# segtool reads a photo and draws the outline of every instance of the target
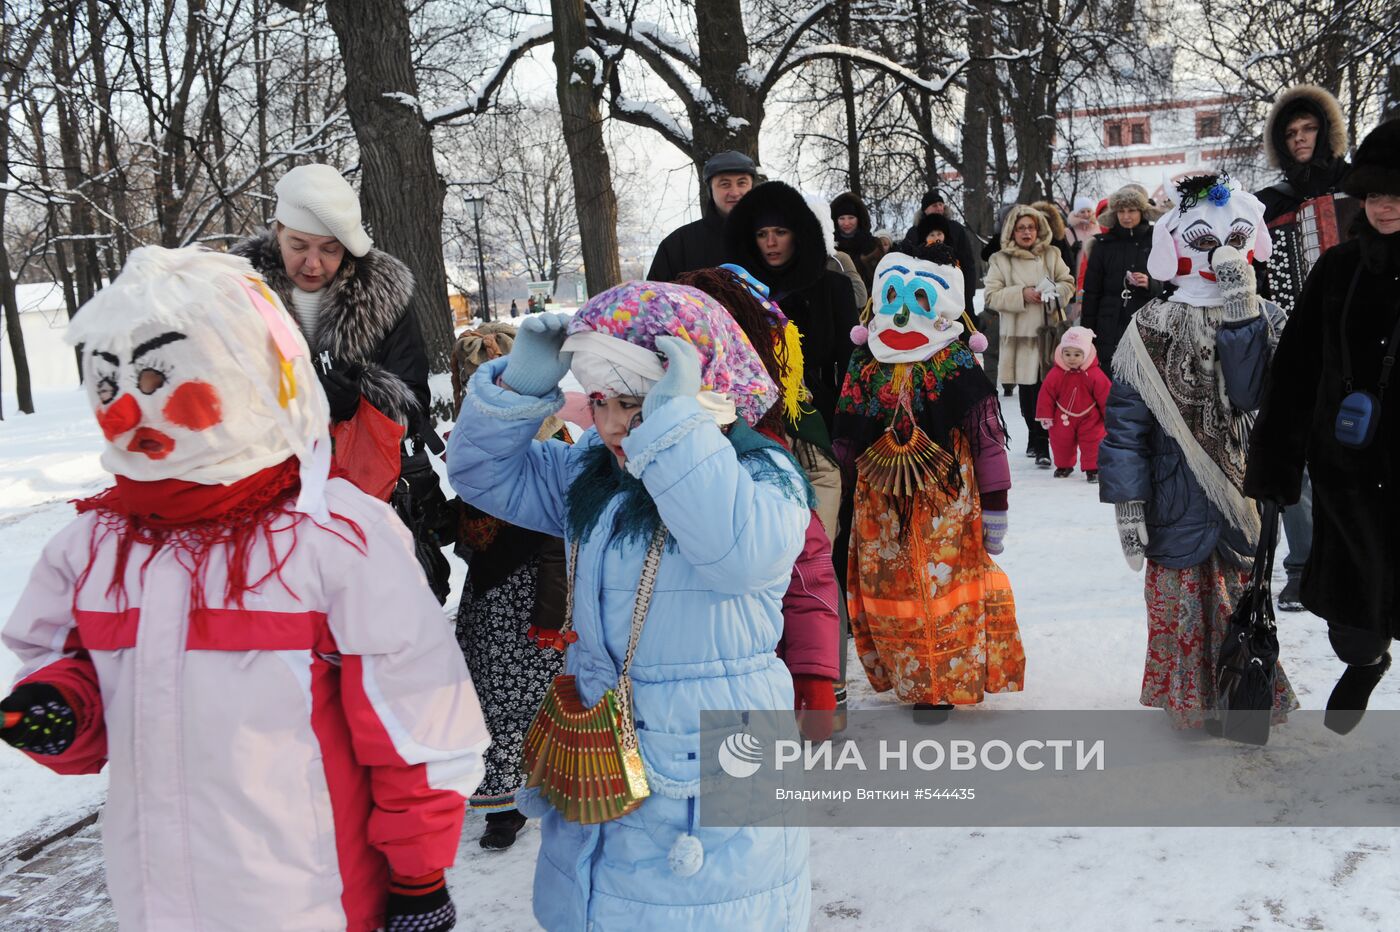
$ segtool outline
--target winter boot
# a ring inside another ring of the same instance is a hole
[[[1097,469],[1085,470],[1085,477],[1087,482],[1091,484],[1096,484],[1099,480],[1099,474]]]
[[[1285,584],[1278,596],[1277,600],[1278,610],[1296,613],[1305,609],[1301,601],[1301,573],[1289,573]]]
[[[489,850],[505,850],[512,846],[518,833],[527,822],[527,818],[515,809],[488,812],[485,817],[486,829],[478,841],[481,848]]]
[[[913,708],[913,719],[916,724],[927,725],[939,725],[946,722],[953,707],[951,704],[914,703]]]
[[[1047,455],[1042,453],[1037,453],[1035,456],[1035,466],[1042,468],[1050,468],[1052,464],[1051,458]]]
[[[1067,478],[1072,474],[1073,470],[1072,468],[1056,468],[1053,474],[1054,478]]]
[[[1348,665],[1331,694],[1323,723],[1334,732],[1345,735],[1352,731],[1362,718],[1372,691],[1390,667],[1391,656],[1387,651],[1378,663],[1366,666]]]
[[[1033,441],[1029,441],[1025,452],[1026,458],[1033,458],[1036,456],[1036,452]]]

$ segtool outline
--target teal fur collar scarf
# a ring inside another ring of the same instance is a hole
[[[622,505],[615,513],[609,539],[649,541],[660,521],[657,506],[642,481],[623,469],[605,445],[598,442],[582,453],[583,465],[567,491],[567,522],[570,539],[586,543],[613,497],[623,496]],[[785,496],[810,508],[815,507],[815,497],[809,482],[789,451],[756,432],[741,419],[734,423],[726,434],[742,465],[756,482],[767,482],[778,486]],[[797,476],[782,468],[769,453],[777,453],[791,464]]]

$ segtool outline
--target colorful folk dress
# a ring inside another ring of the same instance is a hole
[[[977,428],[989,397],[995,405],[994,388],[963,343],[952,343],[924,362],[890,364],[877,362],[864,347],[856,349],[838,408],[838,435],[847,441],[846,462],[855,468],[848,575],[848,609],[860,659],[876,692],[893,690],[902,702],[976,704],[988,693],[1021,690],[1025,664],[1009,579],[985,551],[976,468],[977,444],[991,441]]]

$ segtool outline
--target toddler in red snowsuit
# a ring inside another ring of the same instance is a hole
[[[1112,384],[1100,367],[1093,343],[1094,332],[1087,328],[1076,326],[1067,330],[1055,352],[1055,366],[1045,378],[1037,399],[1036,418],[1048,430],[1056,478],[1064,478],[1072,473],[1078,451],[1079,462],[1089,482],[1097,482],[1099,446],[1105,435],[1104,410]]]

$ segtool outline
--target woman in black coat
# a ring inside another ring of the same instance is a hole
[[[801,332],[805,383],[829,433],[839,392],[853,348],[850,333],[859,320],[850,281],[842,274],[826,270],[828,247],[820,219],[798,191],[780,181],[768,181],[754,188],[733,208],[726,222],[726,243],[730,259],[739,264],[770,288],[770,296]]]
[[[1114,193],[1109,200],[1110,228],[1105,232],[1097,235],[1086,266],[1080,324],[1094,332],[1096,349],[1104,371],[1112,378],[1112,360],[1129,320],[1136,311],[1161,293],[1162,287],[1147,276],[1147,260],[1152,245],[1152,224],[1147,221],[1148,202],[1138,189],[1129,185]]]
[[[1339,408],[1348,391],[1342,348],[1349,349],[1352,389],[1380,394],[1384,357],[1395,354],[1400,334],[1400,121],[1389,121],[1372,132],[1357,151],[1355,166],[1344,182],[1345,192],[1366,201],[1357,221],[1356,238],[1326,251],[1312,270],[1275,353],[1265,398],[1250,440],[1245,494],[1287,506],[1297,503],[1304,466],[1313,479],[1313,546],[1302,576],[1301,602],[1311,611],[1327,620],[1333,651],[1348,665],[1329,699],[1326,725],[1344,734],[1357,724],[1374,688],[1389,667],[1391,638],[1400,637],[1400,461],[1400,386],[1391,385],[1381,397],[1375,436],[1363,450],[1341,443],[1336,425]],[[1400,374],[1391,369],[1389,382],[1400,380]]]

